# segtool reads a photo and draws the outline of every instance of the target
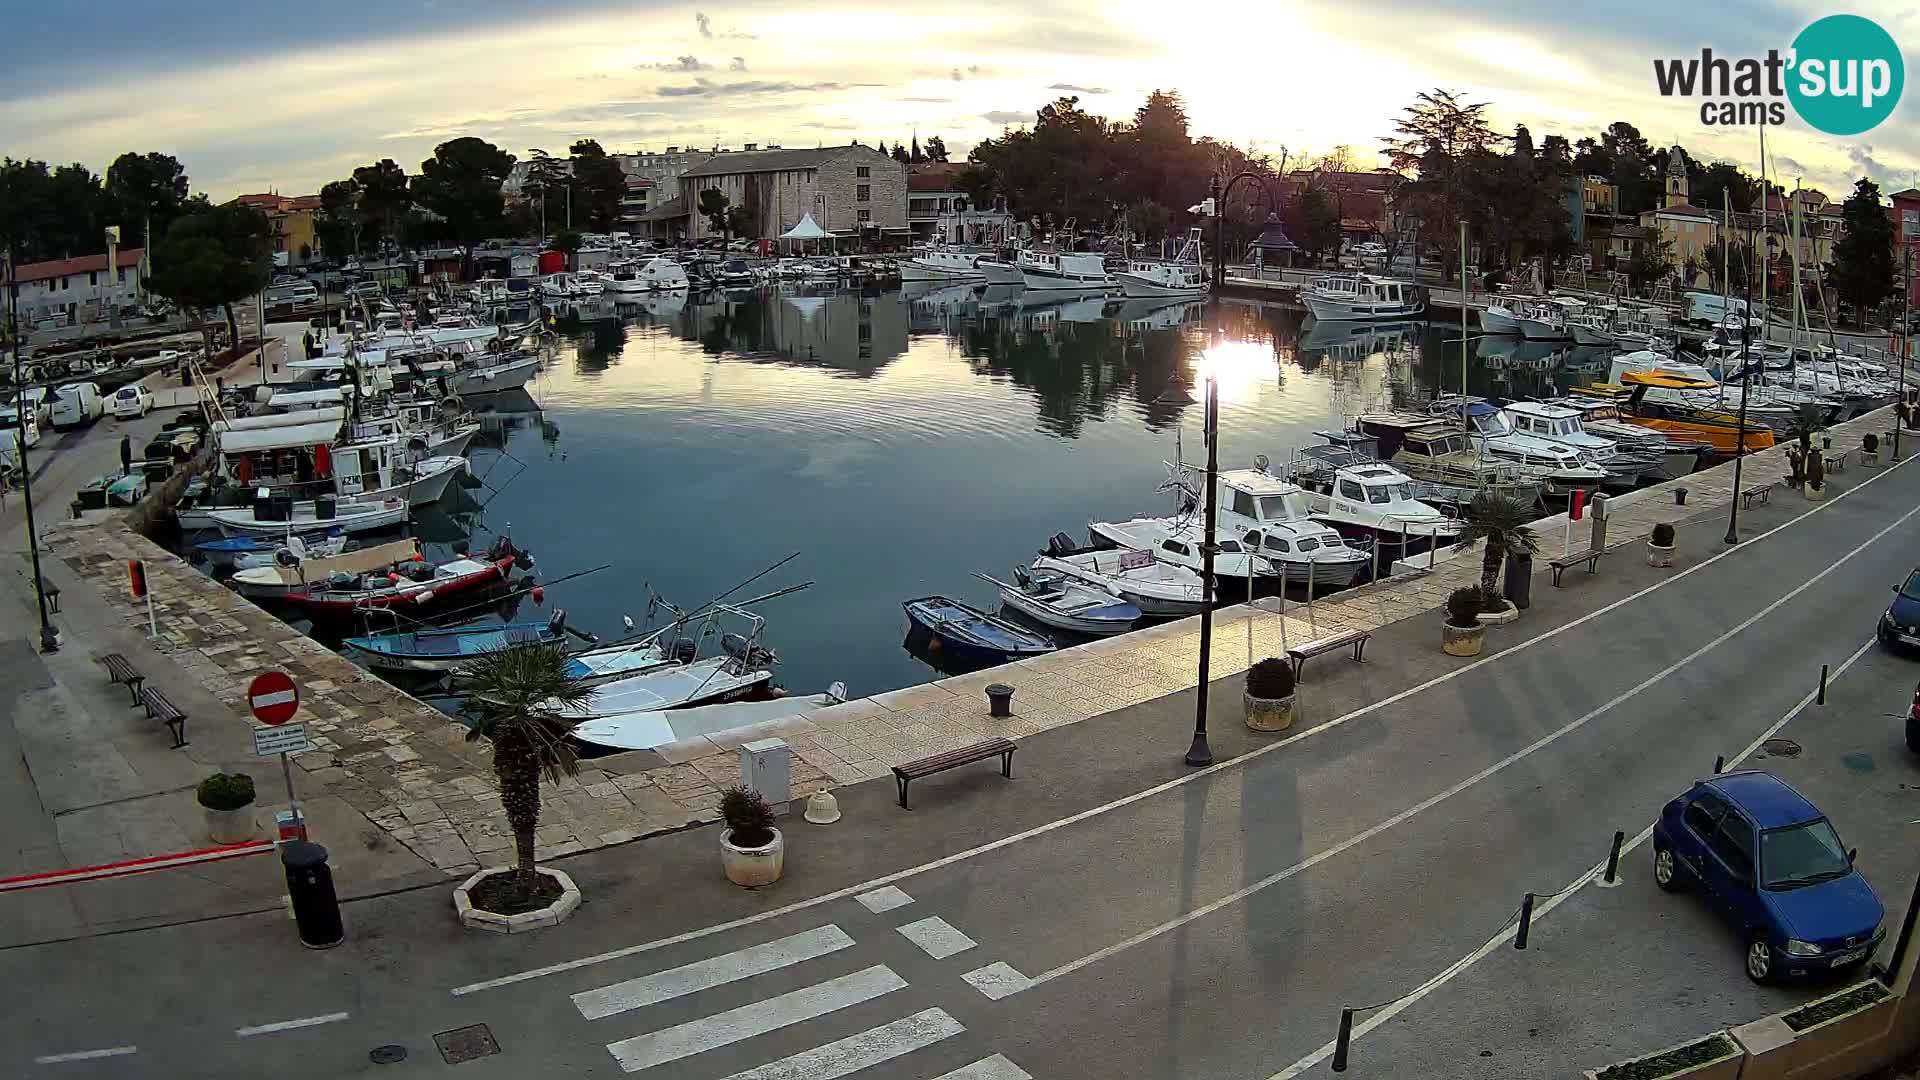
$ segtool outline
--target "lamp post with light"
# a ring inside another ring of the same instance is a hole
[[[39,623],[41,653],[52,653],[59,649],[59,636],[50,623],[45,585],[41,569],[32,493],[32,471],[27,460],[26,425],[28,411],[38,406],[25,400],[24,390],[28,386],[22,371],[21,334],[18,318],[19,290],[15,252],[10,245],[6,257],[8,339],[12,348],[15,385],[22,391],[15,404],[17,463],[22,476],[22,493]]]

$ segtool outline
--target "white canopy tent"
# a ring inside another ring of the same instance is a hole
[[[834,234],[823,229],[815,222],[810,213],[805,213],[799,222],[780,236],[782,241],[806,241],[837,240]]]

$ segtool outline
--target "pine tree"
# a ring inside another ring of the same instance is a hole
[[[1852,301],[1856,325],[1863,325],[1870,310],[1878,306],[1894,288],[1893,227],[1882,204],[1879,187],[1870,179],[1862,177],[1842,206],[1843,234],[1834,247],[1832,269],[1833,281],[1841,296]]]

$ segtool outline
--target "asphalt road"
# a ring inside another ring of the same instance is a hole
[[[427,1075],[446,1068],[426,1036],[483,1021],[502,1052],[461,1066],[462,1075],[823,1078],[1040,1077],[1274,1077],[1296,1064],[1315,1075],[1341,1007],[1395,1000],[1469,956],[1505,923],[1525,892],[1563,891],[1602,858],[1615,829],[1634,835],[1719,755],[1736,756],[1780,724],[1806,749],[1779,768],[1824,801],[1894,910],[1917,866],[1899,823],[1913,817],[1912,763],[1880,727],[1836,725],[1842,710],[1873,726],[1907,699],[1915,674],[1870,650],[1837,681],[1835,703],[1793,719],[1825,664],[1841,665],[1866,638],[1892,584],[1911,569],[1920,469],[1902,468],[1650,591],[1288,742],[979,853],[926,850],[952,860],[893,882],[907,904],[842,897],[650,947],[646,901],[586,907],[559,940],[615,951],[599,955],[515,945],[525,964],[503,978],[497,951],[445,928],[444,897],[410,893],[354,907],[354,947],[315,955],[287,949],[283,919],[237,919],[0,953],[0,1041],[31,1076]],[[1536,950],[1494,952],[1359,1041],[1355,1060],[1389,1062],[1379,1075],[1555,1076],[1776,1008],[1784,996],[1746,989],[1735,947],[1684,899],[1655,895],[1637,855],[1622,889],[1583,889],[1536,925]],[[389,1041],[411,1048],[403,1064],[370,1066],[366,1051]],[[1518,985],[1542,1003],[1504,1001]]]

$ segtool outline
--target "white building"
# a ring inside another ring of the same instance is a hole
[[[108,273],[108,255],[102,254],[18,266],[18,315],[23,328],[31,328],[38,322],[63,316],[69,325],[98,321],[140,305],[145,297],[141,285],[145,251],[141,249],[125,249],[115,252],[116,273]],[[4,265],[0,265],[0,293],[13,286],[6,276]]]

